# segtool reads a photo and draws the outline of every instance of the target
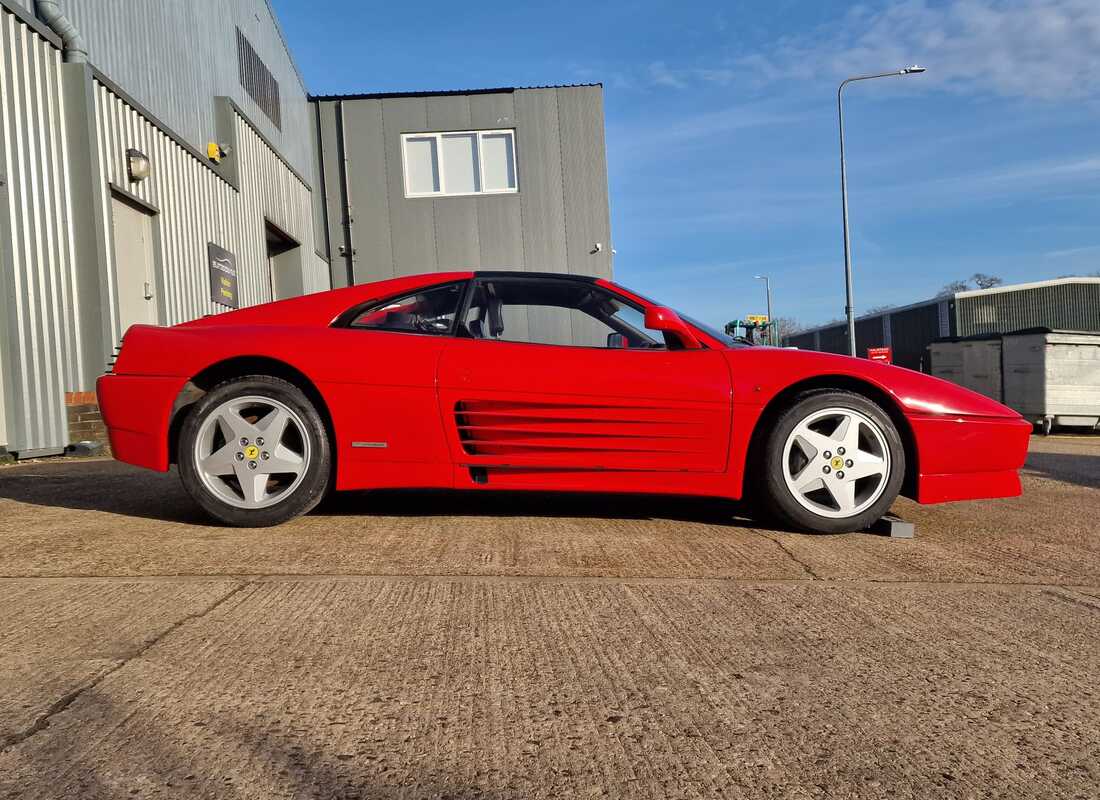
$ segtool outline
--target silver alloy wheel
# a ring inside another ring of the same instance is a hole
[[[879,424],[865,414],[850,408],[832,407],[813,412],[797,424],[786,440],[783,452],[783,474],[787,487],[796,501],[806,509],[819,516],[837,519],[857,516],[876,502],[886,488],[891,471],[890,451],[884,433]]]
[[[310,462],[310,445],[304,422],[296,412],[281,402],[268,397],[253,395],[228,400],[217,407],[203,421],[194,444],[194,462],[202,482],[219,500],[240,509],[260,509],[274,505],[290,495],[305,478]]]

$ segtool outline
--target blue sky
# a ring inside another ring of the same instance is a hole
[[[857,311],[885,304],[906,304],[934,295],[943,284],[979,272],[997,274],[1010,283],[1100,270],[1100,4],[1097,0],[968,0],[849,3],[784,0],[730,2],[385,3],[344,1],[319,6],[299,0],[274,0],[277,12],[311,93],[426,90],[603,82],[616,280],[715,324],[764,309],[761,273],[772,278],[775,312],[811,325],[844,315],[835,90],[842,77],[920,63],[929,69],[921,76],[864,82],[846,89],[845,108]]]

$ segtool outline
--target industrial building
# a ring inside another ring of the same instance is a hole
[[[332,281],[336,287],[390,276],[457,267],[476,269],[507,268],[611,276],[610,228],[603,127],[602,91],[598,85],[520,89],[491,89],[463,92],[352,95],[313,97],[321,145],[320,181],[328,202],[325,246],[331,249]]]
[[[864,356],[869,348],[891,347],[894,364],[929,373],[928,347],[938,339],[969,337],[987,334],[1004,334],[1035,328],[1100,333],[1100,277],[1071,277],[955,293],[861,317],[856,320],[856,351]],[[802,331],[783,339],[787,346],[833,353],[847,353],[847,327],[843,321]]]
[[[0,448],[21,457],[59,453],[72,442],[100,434],[93,387],[131,323],[171,324],[243,306],[403,274],[474,266],[611,275],[611,251],[601,86],[560,87],[310,98],[268,0],[172,3],[120,0],[0,0],[0,347]]]

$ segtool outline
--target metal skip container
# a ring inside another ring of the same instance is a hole
[[[1002,347],[1001,336],[960,340],[946,340],[933,342],[928,348],[931,374],[970,389],[1000,402],[1004,402],[1002,384]]]
[[[1049,432],[1053,426],[1096,428],[1100,422],[1100,333],[1061,331],[1004,334],[1002,341],[1003,402]]]

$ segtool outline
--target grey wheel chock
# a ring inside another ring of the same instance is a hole
[[[915,538],[915,523],[907,522],[891,514],[888,514],[883,517],[871,525],[867,531],[892,538],[903,539],[911,539]]]

